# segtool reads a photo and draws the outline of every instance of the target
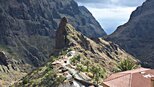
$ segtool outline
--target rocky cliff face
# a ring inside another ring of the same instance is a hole
[[[2,73],[6,73],[6,71],[10,71],[12,70],[22,72],[28,71],[28,72],[35,68],[40,66],[41,65],[49,59],[49,55],[52,53],[55,46],[55,36],[56,32],[55,31],[58,27],[59,21],[63,16],[67,17],[69,22],[76,27],[77,30],[82,32],[84,34],[89,37],[98,37],[106,35],[106,34],[100,26],[92,16],[88,10],[84,8],[84,10],[80,7],[78,7],[77,3],[72,0],[1,0],[0,3],[0,51],[5,52],[8,57],[7,58],[3,57],[1,57],[5,55],[1,55],[0,63],[1,67],[0,68]],[[8,73],[7,73],[8,76],[10,74]],[[0,77],[3,79],[3,76]],[[16,75],[12,75],[10,76],[14,76]]]
[[[91,38],[101,37],[106,35],[105,31],[103,29],[102,30],[100,25],[88,10],[86,7],[82,6],[80,6],[79,8],[79,12],[80,11],[82,15],[80,21],[81,21],[80,25],[81,24],[80,26],[74,28],[77,28],[78,32],[79,31],[84,35]]]
[[[70,23],[74,26],[85,35],[91,37],[98,37],[106,35],[106,34],[103,30],[99,24],[94,18],[90,12],[84,7],[78,7],[77,3],[72,0],[43,0],[45,1],[37,0],[26,0],[28,1],[20,0],[14,0],[10,1],[8,0],[4,0],[6,1],[1,1],[1,5],[0,10],[1,14],[1,20],[3,21],[2,19],[7,19],[2,17],[5,16],[3,17],[9,16],[10,19],[8,19],[10,23],[11,18],[13,18],[15,19],[12,19],[11,24],[13,24],[12,21],[16,20],[14,23],[14,27],[18,29],[18,28],[20,29],[19,25],[21,25],[21,21],[18,26],[17,23],[15,27],[15,23],[20,20],[25,24],[25,27],[29,28],[29,32],[28,33],[30,32],[31,28],[33,28],[33,33],[38,33],[42,35],[47,35],[47,32],[44,31],[50,31],[47,29],[55,30],[53,29],[57,29],[60,19],[65,16],[69,19]],[[34,30],[37,28],[41,28],[43,30],[38,29],[39,31]],[[83,29],[79,27],[84,27],[84,29]],[[31,26],[33,27],[28,27]],[[90,31],[92,32],[87,32]],[[90,33],[93,32],[95,33]],[[7,15],[4,15],[5,14]],[[45,32],[42,32],[43,31]]]
[[[118,44],[129,53],[133,55],[141,61],[142,65],[146,67],[150,67],[154,68],[154,49],[153,51],[154,45],[154,11],[154,1],[152,0],[147,0],[147,1],[143,3],[143,5],[137,8],[131,15],[130,19],[127,23],[123,25],[118,27],[118,28],[114,33],[109,36],[108,35],[108,40],[110,40]]]

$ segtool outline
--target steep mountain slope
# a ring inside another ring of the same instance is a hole
[[[154,1],[152,0],[147,0],[147,1],[143,3],[143,5],[137,8],[131,15],[130,19],[127,23],[123,25],[118,27],[118,28],[114,33],[109,36],[108,37],[107,39],[112,41],[119,45],[129,53],[133,55],[141,61],[142,65],[146,67],[150,67],[154,68],[154,34]]]
[[[77,28],[78,32],[79,31],[86,36],[92,38],[101,37],[106,35],[105,31],[103,29],[102,30],[100,25],[88,10],[86,7],[82,6],[80,6],[79,9],[80,13],[81,11],[82,16],[80,20],[81,20],[81,25],[76,27],[76,25],[75,28]]]
[[[16,24],[16,26],[14,25],[15,28],[19,28],[20,29],[19,25],[23,24],[24,25],[25,23],[25,27],[30,28],[29,26],[33,26],[33,28],[40,28],[45,31],[49,30],[47,29],[51,29],[53,30],[57,28],[59,23],[58,23],[61,18],[65,16],[68,18],[69,18],[70,23],[83,33],[85,35],[91,37],[98,37],[106,35],[106,34],[103,30],[99,24],[94,18],[90,12],[84,7],[83,6],[79,7],[75,1],[71,0],[43,0],[45,1],[39,0],[25,0],[27,1],[21,0],[10,0],[12,1],[6,0],[2,0],[1,3],[0,11],[1,13],[1,20],[6,18],[7,16],[7,20],[13,24],[12,22],[14,21],[15,22],[14,24],[18,22],[20,20],[24,22],[22,24],[21,21],[18,25]],[[45,33],[38,31],[39,34],[43,34],[44,35]],[[84,29],[83,29],[79,27],[84,27]],[[38,25],[37,27],[33,25],[36,24],[34,25]],[[10,19],[13,18],[12,20]],[[16,21],[13,20],[15,20],[16,18]],[[90,31],[92,32],[87,32]],[[30,24],[34,24],[32,25]],[[7,24],[8,26],[8,23]],[[33,30],[34,32],[34,29]],[[98,35],[95,35],[96,34]]]
[[[28,72],[37,67],[41,65],[49,59],[49,55],[53,52],[53,49],[55,45],[55,30],[57,29],[59,22],[60,19],[65,16],[69,19],[70,23],[75,26],[77,30],[82,32],[84,34],[89,37],[98,37],[106,35],[104,31],[96,21],[88,10],[83,7],[79,7],[75,1],[71,0],[0,0],[0,52],[4,54],[0,57],[0,72],[4,73],[10,76],[9,73],[12,69],[14,72],[18,70],[20,74],[21,73],[26,71]],[[0,78],[4,79],[3,78],[3,76],[0,76]],[[11,75],[11,76],[15,76],[16,75]],[[4,55],[6,56],[8,57],[4,57]]]
[[[101,83],[103,78],[109,73],[113,72],[114,67],[117,63],[118,62],[124,59],[128,58],[131,60],[135,61],[133,56],[129,55],[125,51],[121,49],[115,44],[111,42],[108,42],[100,38],[93,40],[85,36],[76,30],[72,25],[68,23],[66,18],[63,18],[56,33],[57,38],[56,39],[56,47],[55,52],[56,56],[54,56],[58,59],[54,60],[50,60],[46,65],[41,67],[41,68],[35,70],[22,79],[19,83],[15,84],[15,86],[22,86],[26,87],[33,86],[52,87],[56,87],[58,85],[62,84],[62,87],[66,85],[66,86],[71,87],[77,83],[79,84],[77,85],[85,85],[82,83],[86,83],[87,86],[94,85],[93,83]],[[93,73],[93,69],[94,71],[96,68],[97,72],[96,71],[93,76],[89,73]],[[99,77],[96,77],[95,73],[96,73],[99,72]],[[88,79],[83,79],[85,78],[90,78]]]

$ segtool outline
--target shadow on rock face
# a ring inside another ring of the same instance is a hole
[[[7,60],[9,59],[7,58],[4,52],[0,52],[0,65],[4,65],[7,66],[8,64]]]

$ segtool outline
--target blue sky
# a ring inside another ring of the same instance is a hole
[[[127,22],[129,18],[131,13],[136,9],[136,7],[140,6],[145,0],[74,0],[77,1],[80,6],[84,6],[88,8],[88,9],[99,22],[103,28],[106,32],[108,34],[110,34],[115,31],[115,30],[118,26],[123,24]]]

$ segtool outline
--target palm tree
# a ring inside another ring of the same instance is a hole
[[[126,59],[125,59],[119,63],[118,62],[117,67],[118,71],[125,71],[134,69],[138,67],[138,65],[133,61],[128,58]]]

